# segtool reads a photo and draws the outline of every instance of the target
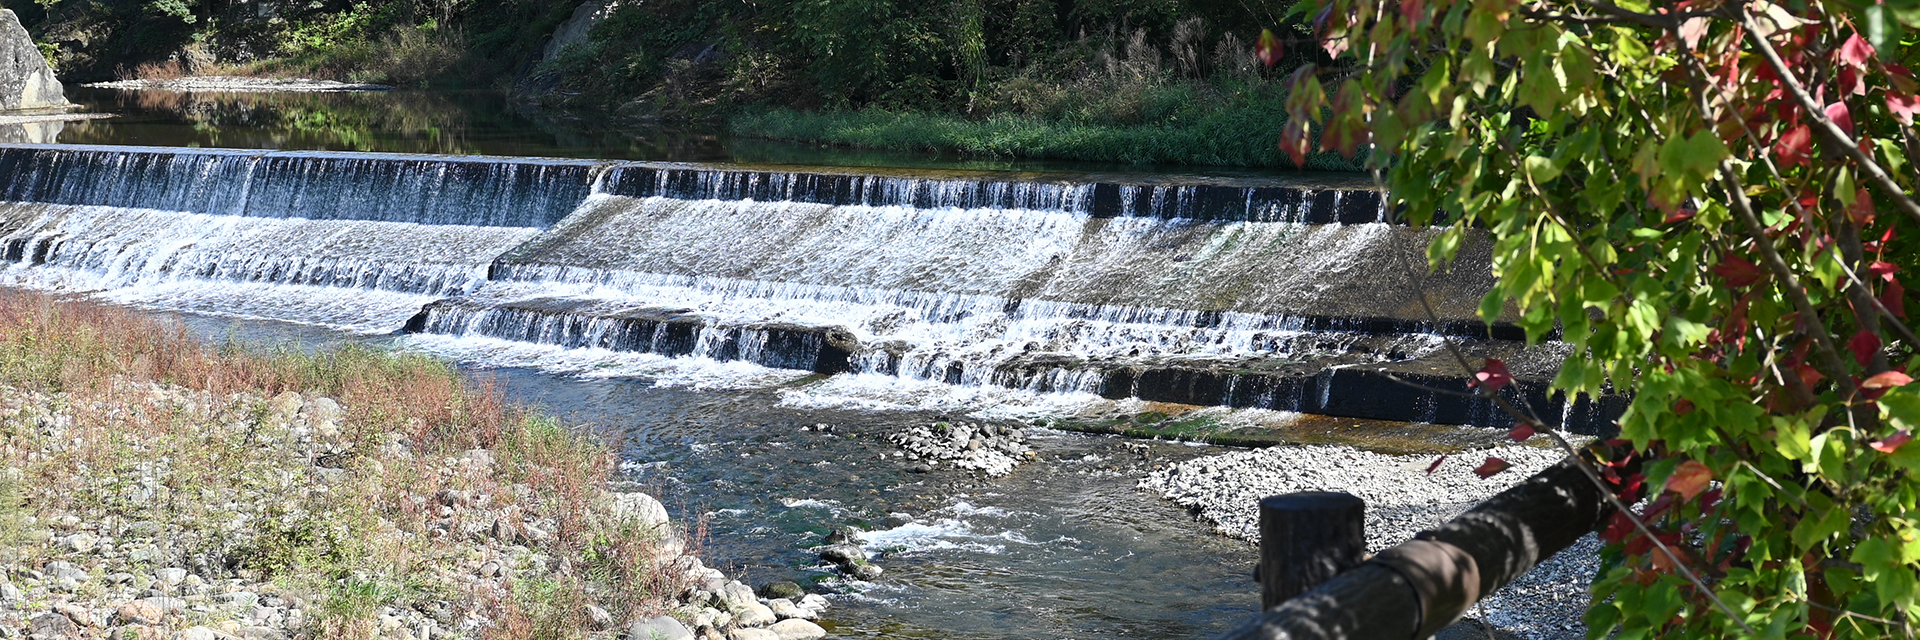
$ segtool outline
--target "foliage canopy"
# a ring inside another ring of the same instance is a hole
[[[1591,636],[1911,637],[1920,613],[1919,445],[1907,445],[1920,421],[1920,388],[1902,278],[1920,264],[1920,209],[1911,196],[1915,175],[1916,39],[1905,31],[1920,15],[1912,1],[1862,5],[1822,0],[1727,2],[1716,0],[1319,0],[1300,5],[1315,25],[1311,42],[1336,58],[1334,64],[1301,68],[1290,83],[1291,121],[1280,146],[1299,158],[1313,143],[1348,154],[1372,144],[1369,162],[1411,222],[1446,227],[1428,252],[1434,267],[1446,263],[1469,232],[1492,236],[1497,280],[1481,311],[1491,321],[1511,302],[1532,341],[1555,337],[1573,347],[1553,384],[1566,392],[1625,391],[1634,395],[1620,432],[1649,461],[1645,478],[1598,469],[1630,503],[1646,494],[1652,501],[1608,527],[1604,567],[1587,618]]]

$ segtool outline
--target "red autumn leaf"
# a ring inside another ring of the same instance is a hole
[[[1644,474],[1632,474],[1619,483],[1616,493],[1623,502],[1630,504],[1637,503],[1640,499],[1645,486],[1645,479]]]
[[[1848,106],[1843,102],[1836,102],[1829,105],[1825,108],[1826,117],[1831,120],[1845,133],[1849,136],[1854,135],[1854,127]]]
[[[1721,263],[1712,269],[1715,273],[1728,281],[1730,285],[1737,287],[1749,286],[1757,282],[1762,278],[1763,274],[1755,264],[1738,256],[1729,255],[1724,257]]]
[[[1429,475],[1433,474],[1449,456],[1445,455],[1442,455],[1431,463],[1425,472]]]
[[[1801,363],[1793,366],[1793,369],[1804,385],[1811,389],[1825,379],[1823,374],[1809,364]]]
[[[1719,502],[1723,496],[1723,489],[1713,489],[1701,494],[1700,505],[1703,508],[1711,508]]]
[[[1653,539],[1645,535],[1641,535],[1630,538],[1624,548],[1625,553],[1632,556],[1644,556],[1647,552],[1653,548]]]
[[[1708,31],[1711,21],[1703,16],[1691,18],[1683,22],[1678,30],[1681,38],[1685,43],[1688,50],[1697,49],[1699,41]]]
[[[1794,127],[1781,134],[1774,146],[1774,152],[1780,164],[1783,169],[1806,165],[1809,159],[1811,150],[1811,129],[1806,125],[1802,124]]]
[[[1283,128],[1279,144],[1279,150],[1284,151],[1297,169],[1306,169],[1306,155],[1310,149],[1311,141],[1309,132],[1303,120],[1291,118]]]
[[[1264,29],[1258,40],[1255,53],[1257,58],[1266,66],[1270,68],[1279,62],[1283,56],[1283,47],[1279,38],[1269,29]]]
[[[1880,296],[1881,304],[1887,308],[1895,317],[1904,320],[1908,318],[1904,308],[1905,291],[1899,280],[1893,279]]]
[[[1488,457],[1482,465],[1473,470],[1476,475],[1483,479],[1489,478],[1511,467],[1510,463],[1502,459],[1494,457]]]
[[[1854,68],[1864,70],[1868,68],[1870,59],[1874,57],[1875,52],[1871,44],[1855,32],[1844,42],[1838,51],[1839,60]]]
[[[1636,528],[1627,514],[1616,511],[1610,519],[1608,525],[1600,535],[1601,540],[1611,543],[1621,542],[1634,533]]]
[[[1490,391],[1497,392],[1512,382],[1512,376],[1503,361],[1493,358],[1487,358],[1481,370],[1475,373],[1474,380],[1468,382],[1470,387],[1483,385]]]
[[[1337,92],[1331,104],[1331,115],[1322,134],[1322,149],[1335,152],[1347,160],[1353,159],[1360,145],[1365,143],[1369,135],[1362,112],[1363,100],[1358,82],[1354,80],[1347,80]]]
[[[1849,67],[1843,67],[1839,72],[1836,84],[1838,89],[1844,94],[1855,95],[1866,95],[1867,89],[1864,79],[1864,73]]]
[[[1856,356],[1856,360],[1863,366],[1867,366],[1874,355],[1880,352],[1882,346],[1882,342],[1878,335],[1866,330],[1860,330],[1848,342],[1847,348]]]
[[[1655,552],[1648,555],[1651,567],[1654,571],[1663,572],[1672,572],[1676,567],[1676,555],[1679,563],[1683,564],[1692,562],[1690,556],[1685,549],[1678,546],[1678,537],[1675,533],[1662,536],[1662,540],[1666,543],[1666,551]]]
[[[1854,203],[1848,207],[1847,212],[1850,218],[1857,226],[1864,227],[1870,226],[1874,220],[1876,211],[1872,201],[1871,193],[1866,188],[1860,188],[1856,190]]]
[[[1314,31],[1322,47],[1327,53],[1329,57],[1337,58],[1348,49],[1350,43],[1346,35],[1346,23],[1345,16],[1336,16],[1334,10],[1334,4],[1330,3],[1314,19]]]
[[[1887,64],[1885,68],[1887,77],[1893,88],[1901,93],[1913,93],[1920,90],[1920,81],[1916,81],[1914,74],[1904,66],[1896,64]]]
[[[1889,92],[1885,98],[1889,109],[1902,124],[1913,125],[1915,113],[1920,113],[1920,96],[1896,94]]]
[[[1888,281],[1894,281],[1894,275],[1898,270],[1898,266],[1884,261],[1877,261],[1870,264],[1868,268],[1869,274],[1876,276]]]
[[[1704,464],[1695,460],[1688,460],[1681,463],[1668,478],[1666,484],[1667,490],[1680,494],[1685,500],[1690,500],[1706,489],[1713,478],[1712,471]]]
[[[1902,430],[1884,439],[1871,442],[1869,446],[1875,450],[1888,454],[1892,454],[1902,446],[1911,441],[1913,437],[1910,430]]]
[[[1425,0],[1401,0],[1399,6],[1402,17],[1408,26],[1416,27],[1425,21],[1426,16],[1424,9]]]
[[[1673,409],[1674,415],[1683,416],[1691,413],[1697,408],[1690,399],[1682,399],[1675,404]]]
[[[1900,371],[1886,371],[1871,377],[1862,382],[1862,388],[1890,388],[1903,386],[1912,382],[1913,378]]]
[[[1517,442],[1524,442],[1532,437],[1536,435],[1536,431],[1531,425],[1525,424],[1518,425],[1508,433],[1508,437]]]

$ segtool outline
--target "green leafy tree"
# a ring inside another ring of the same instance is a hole
[[[1444,226],[1429,252],[1432,268],[1442,268],[1471,233],[1492,238],[1497,282],[1480,309],[1485,319],[1515,321],[1534,340],[1557,338],[1572,347],[1553,385],[1569,393],[1630,393],[1620,432],[1645,461],[1646,476],[1623,476],[1607,463],[1590,469],[1628,504],[1650,500],[1613,521],[1587,619],[1592,637],[1912,637],[1920,614],[1920,445],[1908,444],[1920,422],[1920,388],[1902,278],[1920,263],[1920,206],[1915,199],[1916,40],[1905,31],[1920,19],[1914,0],[1859,5],[1825,0],[1726,2],[1715,0],[1318,0],[1299,6],[1313,20],[1312,38],[1292,44],[1324,48],[1333,63],[1301,68],[1293,77],[1283,149],[1299,161],[1315,144],[1351,156],[1360,150],[1409,223]],[[1544,424],[1517,406],[1521,437]],[[1498,362],[1488,362],[1481,379],[1504,381]],[[1270,55],[1288,44],[1276,38],[1262,42]]]

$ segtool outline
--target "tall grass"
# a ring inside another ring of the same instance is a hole
[[[611,446],[513,405],[491,381],[467,379],[446,362],[355,345],[323,352],[204,345],[180,327],[126,309],[0,289],[0,549],[0,561],[17,562],[57,551],[12,545],[17,515],[81,514],[92,523],[157,522],[180,541],[157,566],[182,566],[196,556],[221,558],[212,568],[314,594],[317,637],[368,637],[380,607],[463,601],[495,623],[486,637],[521,638],[575,637],[585,632],[589,602],[626,617],[656,615],[670,608],[683,583],[679,551],[656,532],[614,514],[605,482],[616,468]],[[291,443],[298,441],[276,396],[333,397],[347,411],[336,435],[321,443],[349,474],[328,480]],[[501,523],[514,532],[541,522],[544,534],[519,541],[554,562],[491,587],[465,579],[482,555],[500,553],[514,533],[475,537],[458,533]],[[450,513],[439,498],[448,490],[492,497]],[[127,489],[157,480],[170,498],[130,499]]]

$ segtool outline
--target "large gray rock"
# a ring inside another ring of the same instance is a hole
[[[63,87],[12,10],[0,9],[0,111],[64,108],[71,104],[64,98]]]
[[[778,620],[775,614],[768,606],[754,602],[746,605],[735,613],[735,625],[741,627],[762,627],[772,624]]]
[[[644,493],[633,492],[616,494],[614,498],[614,512],[622,517],[635,520],[645,527],[657,527],[668,523],[669,515],[664,506],[655,498]]]
[[[695,640],[692,632],[676,619],[665,616],[633,622],[627,629],[627,640]]]
[[[788,619],[773,625],[768,629],[778,635],[781,640],[819,640],[827,635],[825,629],[814,623],[799,619]]]
[[[637,4],[636,2],[619,0],[588,0],[580,5],[569,19],[557,28],[543,49],[541,60],[546,61],[555,59],[569,46],[586,44],[591,31],[624,5]]]

